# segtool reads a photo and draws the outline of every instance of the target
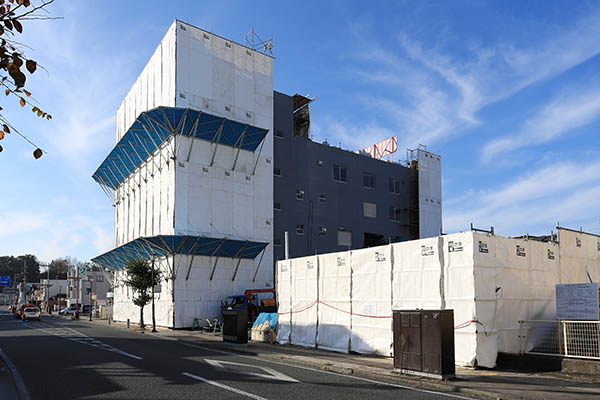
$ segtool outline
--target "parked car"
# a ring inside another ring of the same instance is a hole
[[[33,319],[37,319],[39,322],[41,319],[41,313],[39,308],[35,306],[33,307],[27,307],[23,308],[21,315],[21,318],[23,321]]]
[[[59,315],[74,315],[76,311],[76,305],[71,305],[59,311]],[[81,303],[79,306],[79,313],[83,313]]]

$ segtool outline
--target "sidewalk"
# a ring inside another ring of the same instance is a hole
[[[457,367],[455,381],[442,381],[420,377],[403,375],[393,371],[393,359],[381,357],[338,353],[295,346],[251,342],[246,345],[238,345],[223,343],[220,336],[199,331],[185,331],[157,328],[159,333],[151,334],[148,329],[141,333],[185,341],[212,342],[216,345],[230,349],[232,352],[241,353],[275,361],[304,366],[331,372],[351,375],[404,385],[485,398],[509,400],[510,399],[595,399],[600,397],[600,376],[595,375],[579,376],[559,372],[531,373],[491,370],[482,370]],[[116,329],[126,329],[125,323],[113,322],[110,326]],[[108,326],[107,320],[96,320],[92,322]]]

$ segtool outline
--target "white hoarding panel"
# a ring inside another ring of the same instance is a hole
[[[277,278],[276,287],[277,291],[278,313],[277,338],[277,342],[281,344],[286,344],[290,342],[291,326],[291,315],[292,293],[291,288],[292,284],[291,275],[291,260],[286,260],[277,262]]]
[[[341,352],[349,352],[351,321],[351,252],[338,252],[319,256],[319,292],[317,346],[319,348]]]
[[[562,284],[556,285],[556,306],[558,319],[563,320],[591,320],[595,321],[599,320],[599,292],[598,283],[583,283],[581,284]]]
[[[436,309],[441,307],[440,286],[440,267],[438,245],[438,238],[431,238],[393,244],[394,275],[393,280],[393,308],[406,310],[419,308],[426,309]]]
[[[317,280],[318,260],[317,256],[310,256],[291,260],[292,266],[292,294],[291,333],[291,343],[297,345],[311,347],[315,346],[316,342],[318,290]]]
[[[558,228],[558,237],[560,245],[561,283],[565,284],[570,283],[575,283],[596,282],[600,281],[600,236],[583,232],[575,231],[563,228]]]
[[[362,353],[373,353],[391,356],[392,346],[391,318],[392,314],[391,302],[392,288],[391,281],[392,277],[391,246],[381,246],[372,248],[351,251],[352,279],[351,297],[352,301],[351,338],[351,351]]]

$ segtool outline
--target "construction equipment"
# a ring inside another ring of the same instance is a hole
[[[275,289],[249,289],[244,292],[244,295],[236,295],[227,297],[224,301],[221,302],[221,311],[230,310],[247,310],[248,318],[248,323],[251,324],[261,312],[277,312],[275,293]],[[259,299],[259,294],[267,294],[272,294],[272,297]]]

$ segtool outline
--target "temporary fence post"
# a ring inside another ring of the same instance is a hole
[[[565,321],[561,321],[561,322],[563,326],[563,333],[564,349],[565,355],[568,356],[568,352],[567,343],[568,343],[567,338],[567,334],[566,323]]]

